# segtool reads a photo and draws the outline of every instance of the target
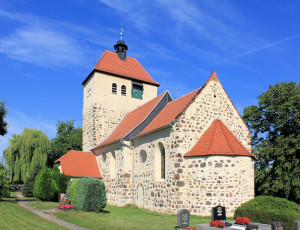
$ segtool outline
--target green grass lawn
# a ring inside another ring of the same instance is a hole
[[[91,229],[114,229],[118,230],[135,229],[174,229],[175,226],[177,226],[177,215],[171,215],[161,214],[138,208],[129,206],[123,207],[109,206],[109,205],[105,207],[105,212],[99,213],[93,212],[71,211],[64,211],[56,213],[55,214],[58,218],[77,225]],[[30,204],[35,207],[40,209],[44,209],[57,208],[59,204],[58,202],[50,202],[34,201],[30,201]],[[190,226],[196,226],[196,224],[205,223],[210,223],[210,217],[201,217],[192,215],[190,218]]]
[[[121,207],[111,206],[107,205],[104,212],[98,213],[94,212],[70,211],[63,211],[54,213],[58,218],[77,225],[91,229],[110,229],[118,230],[147,229],[173,229],[177,224],[177,215],[169,215],[153,212],[135,207],[125,206],[127,207]],[[53,229],[55,225],[41,218],[17,205],[15,195],[14,197],[0,202],[0,229]],[[60,204],[57,202],[43,202],[39,200],[35,200],[31,199],[28,204],[39,209],[46,209],[57,208]],[[198,224],[205,223],[209,223],[211,219],[210,217],[202,217],[191,215],[190,220],[190,226],[194,227]],[[59,225],[56,229],[62,229]],[[234,218],[227,218],[227,220],[231,220]]]
[[[177,215],[169,215],[152,212],[134,207],[124,207],[106,206],[105,210],[108,213],[85,212],[77,211],[73,211],[61,212],[54,214],[59,218],[77,225],[91,229],[99,229],[103,230],[108,229],[122,230],[131,229],[164,229],[168,230],[173,229],[177,224]],[[196,226],[196,224],[205,223],[210,223],[210,217],[190,216],[190,226]]]
[[[11,193],[11,198],[4,198],[0,202],[0,229],[67,229],[62,227],[44,219],[34,214],[22,207],[17,204],[17,200],[16,195],[15,193]]]

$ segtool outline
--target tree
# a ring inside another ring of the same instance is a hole
[[[47,135],[41,131],[36,129],[31,129],[25,128],[21,134],[14,134],[13,137],[9,140],[10,144],[7,148],[3,153],[4,158],[7,166],[8,166],[9,180],[15,182],[22,182],[26,180],[30,173],[36,165],[45,166],[47,159],[47,154],[49,147],[50,141]]]
[[[34,196],[44,201],[47,201],[54,200],[58,190],[58,188],[55,181],[52,177],[52,173],[50,168],[44,167],[38,174],[35,180],[34,185]]]
[[[58,121],[57,125],[56,123],[57,129],[57,133],[55,138],[51,140],[50,151],[49,149],[48,158],[48,166],[52,167],[54,163],[55,159],[56,160],[71,150],[82,150],[82,128],[78,127],[79,128],[75,128],[74,124],[75,120],[73,120],[65,122],[63,121]]]
[[[5,101],[1,102],[0,100],[0,135],[3,136],[7,133],[7,121],[6,123],[5,118],[7,114],[6,102]]]
[[[2,197],[9,197],[10,193],[9,188],[9,182],[7,178],[7,174],[5,169],[0,169],[0,201]]]
[[[52,177],[56,183],[58,189],[57,190],[57,195],[56,193],[57,200],[59,199],[60,195],[60,193],[66,193],[67,187],[70,180],[70,176],[66,175],[65,176],[62,172],[61,174],[60,171],[56,163],[53,167],[52,172]]]
[[[22,194],[26,197],[33,197],[34,195],[34,185],[35,179],[37,175],[42,168],[40,165],[36,165],[33,170],[30,174],[30,175],[25,182],[23,187],[22,190]]]
[[[258,159],[255,165],[256,179],[256,195],[270,195],[285,198],[300,203],[300,88],[299,83],[291,82],[289,83],[278,83],[274,86],[270,86],[268,90],[258,96],[259,101],[257,105],[252,105],[244,109],[244,113],[243,118],[253,134],[252,141],[253,151],[256,155]]]

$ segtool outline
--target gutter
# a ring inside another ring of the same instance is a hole
[[[169,127],[173,126],[174,122],[171,122],[171,123],[164,126],[148,132],[141,135],[138,135],[132,138],[131,140],[139,138],[144,136],[158,131]]]

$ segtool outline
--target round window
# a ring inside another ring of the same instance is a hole
[[[102,161],[105,162],[106,160],[106,153],[103,153],[102,156]]]
[[[143,163],[145,162],[147,158],[147,154],[145,150],[141,150],[140,152],[139,159],[140,157],[140,162]]]

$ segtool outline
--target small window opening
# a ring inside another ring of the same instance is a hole
[[[112,92],[113,94],[117,94],[117,85],[118,84],[114,83],[112,85]]]
[[[123,85],[121,87],[121,95],[126,96],[126,87],[127,86]]]

